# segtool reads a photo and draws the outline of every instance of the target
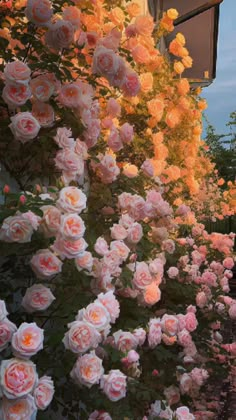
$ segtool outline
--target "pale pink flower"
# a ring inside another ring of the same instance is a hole
[[[94,246],[94,251],[95,249],[96,253],[102,256],[104,256],[109,250],[108,245],[106,241],[103,237],[98,237]]]
[[[48,46],[53,49],[58,50],[64,48],[69,48],[69,47],[74,40],[74,30],[73,26],[69,21],[65,20],[58,20],[52,25],[50,27],[45,36],[45,41]]]
[[[100,301],[95,301],[87,306],[85,309],[79,311],[78,313],[77,320],[82,320],[87,322],[94,326],[96,330],[100,332],[106,330],[109,326],[111,320],[109,311],[107,309]]]
[[[103,46],[98,46],[95,50],[94,52],[92,69],[93,73],[107,77],[114,75],[117,72],[119,64],[119,60],[117,55],[116,55],[112,49],[109,49]]]
[[[173,336],[177,334],[179,326],[179,321],[177,317],[172,315],[165,314],[162,318],[161,321],[161,327],[163,332],[171,336]]]
[[[7,83],[3,89],[2,93],[2,97],[9,107],[13,109],[21,106],[25,104],[27,100],[31,97],[31,91],[28,85],[26,84],[18,83],[10,84],[12,83]]]
[[[164,394],[167,400],[169,405],[172,405],[178,403],[180,399],[180,395],[179,390],[176,386],[172,385],[170,386],[164,390]]]
[[[71,129],[67,129],[66,127],[61,127],[57,129],[57,133],[55,137],[54,138],[55,141],[60,148],[74,148],[75,142],[73,138],[71,138],[72,134]]]
[[[75,30],[79,29],[80,27],[80,12],[78,8],[74,6],[68,6],[70,7],[66,7],[63,11],[62,17],[65,21],[69,21],[73,26]]]
[[[121,85],[123,92],[126,96],[135,96],[139,93],[141,86],[137,73],[133,72],[135,71],[128,70],[126,73],[123,83]]]
[[[152,162],[151,159],[146,159],[143,163],[141,167],[142,170],[146,176],[153,177],[154,175],[154,167]]]
[[[173,254],[175,250],[175,244],[173,240],[171,239],[167,239],[162,242],[162,249],[170,254]]]
[[[22,243],[26,243],[31,241],[31,238],[34,230],[32,224],[29,219],[25,218],[24,218],[22,214],[21,214],[14,216],[10,216],[4,220],[2,225],[0,229],[0,240],[11,243],[13,242]]]
[[[71,108],[75,108],[79,107],[81,96],[81,91],[79,87],[76,83],[68,83],[63,85],[59,92],[59,94],[57,98],[60,103],[64,106]]]
[[[195,419],[194,415],[191,414],[188,408],[189,407],[181,406],[183,407],[178,407],[175,413],[176,417],[177,420],[193,420]]]
[[[130,252],[130,249],[126,246],[124,242],[120,240],[115,240],[110,243],[110,247],[111,251],[116,251],[117,255],[119,256],[121,261],[125,261],[127,259]]]
[[[119,133],[117,129],[113,126],[111,130],[110,129],[110,134],[109,134],[107,142],[109,147],[115,152],[117,152],[123,148],[123,144],[119,135]]]
[[[88,157],[88,148],[85,142],[80,140],[78,137],[76,140],[75,146],[75,150],[74,148],[75,153],[79,155],[83,160],[86,160]]]
[[[127,237],[128,233],[126,229],[120,224],[115,224],[110,228],[111,232],[111,235],[112,239],[120,240],[124,240]]]
[[[8,345],[11,341],[14,332],[15,333],[17,329],[17,328],[15,324],[11,322],[8,318],[5,317],[5,318],[0,321],[0,351],[4,350]]]
[[[62,259],[66,258],[71,259],[78,258],[80,254],[84,252],[86,249],[88,245],[84,239],[84,238],[80,237],[79,239],[67,239],[60,235],[59,234],[56,238],[55,242],[53,243],[52,248]]]
[[[51,252],[47,249],[42,249],[44,250],[39,250],[32,258],[30,262],[31,267],[34,272],[38,278],[49,278],[61,272],[62,266],[62,262],[56,256],[56,255]]]
[[[76,362],[71,372],[71,376],[77,384],[88,386],[86,387],[90,388],[93,384],[98,384],[104,372],[102,364],[102,360],[96,356],[94,350],[89,353],[79,357]]]
[[[32,93],[36,100],[43,102],[45,102],[49,100],[49,99],[53,94],[55,90],[55,86],[47,75],[39,75],[38,77],[34,78],[30,81],[30,86]]]
[[[223,265],[225,268],[230,270],[231,269],[234,267],[234,261],[232,257],[228,257],[223,260]]]
[[[56,236],[59,230],[60,226],[61,216],[61,212],[55,207],[51,205],[45,205],[47,206],[42,206],[41,209],[43,212],[43,217],[40,225],[40,229],[42,230],[46,237]]]
[[[36,367],[34,363],[29,360],[25,360],[14,358],[10,359],[1,361],[0,374],[0,382],[2,389],[3,394],[9,399],[14,399],[23,397],[32,392],[34,388],[37,383],[38,377],[36,371]]]
[[[154,348],[159,344],[161,343],[162,333],[161,327],[161,323],[160,318],[152,318],[154,319],[150,319],[148,326],[149,327],[148,334],[148,343],[150,347],[151,348],[153,349]]]
[[[198,322],[195,313],[191,312],[188,312],[185,316],[185,321],[186,329],[190,332],[192,332],[197,328],[198,324]]]
[[[182,376],[181,374],[180,383],[180,388],[181,394],[188,394],[190,391],[192,387],[193,383],[192,384],[192,379],[190,375],[186,373],[185,372]]]
[[[103,375],[103,376],[101,380],[101,384],[100,384],[103,391],[106,395],[111,401],[118,401],[126,396],[126,376],[119,370],[111,370],[107,375]]]
[[[43,126],[44,128],[53,126],[54,121],[55,117],[54,111],[52,106],[46,103],[37,101],[33,103],[32,110],[32,115],[36,118],[42,128]]]
[[[131,333],[127,331],[125,331],[119,330],[113,334],[114,339],[114,343],[116,348],[124,353],[128,352],[129,350],[137,348],[138,342],[134,335]]]
[[[81,213],[86,207],[86,203],[87,199],[85,195],[81,190],[76,187],[72,186],[68,186],[70,187],[65,187],[61,189],[59,194],[59,198],[57,201],[57,207],[66,213]]]
[[[13,335],[11,344],[12,344],[13,353],[16,357],[25,358],[29,358],[37,353],[43,348],[44,333],[43,329],[39,328],[36,323],[22,323],[18,329]]]
[[[94,326],[85,321],[75,321],[68,325],[69,331],[65,335],[63,341],[65,348],[70,350],[75,353],[83,353],[87,352],[90,348],[96,348],[101,340],[101,335]]]
[[[31,419],[36,418],[37,410],[37,406],[36,408],[34,397],[33,399],[32,395],[29,394],[19,399],[9,399],[4,397],[2,400],[2,407],[1,405],[2,411],[3,419],[9,420],[22,419]]]
[[[31,313],[35,311],[39,311],[46,310],[51,304],[55,299],[55,298],[50,289],[41,284],[34,284],[34,285],[28,288],[27,289],[21,303],[22,307],[27,311],[25,312]]]
[[[4,76],[7,83],[16,83],[25,84],[27,85],[29,81],[31,72],[30,68],[24,63],[21,61],[18,60],[7,63],[4,69]]]
[[[136,244],[142,239],[143,235],[143,230],[142,225],[136,222],[135,221],[129,229],[128,228],[128,233],[127,240],[129,243]]]
[[[29,112],[20,112],[22,113],[17,113],[15,116],[11,117],[11,123],[9,126],[15,138],[23,143],[23,144],[35,138],[38,134],[40,129],[40,125],[36,118]]]
[[[108,102],[107,103],[107,111],[109,115],[113,118],[117,117],[119,116],[121,111],[121,107],[119,103],[113,98],[109,98]]]
[[[141,346],[143,345],[146,339],[146,331],[142,328],[138,328],[134,330],[133,333],[134,336],[138,342],[138,345]]]
[[[124,123],[120,128],[120,135],[122,142],[126,143],[130,143],[133,139],[134,137],[134,133],[133,126],[128,123]]]
[[[136,268],[133,280],[132,283],[133,281],[134,286],[141,290],[145,289],[153,280],[149,270],[148,265],[144,262],[137,262]]]
[[[79,215],[75,214],[66,214],[61,217],[60,231],[61,235],[66,239],[71,240],[76,240],[80,238],[84,235],[85,230],[85,226],[83,221]]]
[[[113,291],[109,291],[105,293],[100,293],[97,298],[97,302],[98,300],[106,308],[110,315],[111,323],[115,323],[116,320],[119,316],[120,311],[120,307],[119,303],[114,294]]]
[[[84,253],[79,254],[77,258],[75,259],[75,263],[78,270],[79,271],[81,271],[83,269],[90,271],[92,270],[94,260],[92,255],[91,252],[87,251],[82,252]]]
[[[27,0],[27,5],[25,11],[26,17],[37,26],[43,26],[49,23],[50,20],[53,14],[53,11],[51,7],[51,2],[48,0]]]
[[[185,347],[192,345],[192,338],[189,332],[184,327],[178,334],[178,340],[179,344]]]
[[[178,268],[173,266],[174,267],[170,267],[167,272],[168,276],[171,278],[176,278],[178,276],[179,272]]]
[[[35,389],[34,390],[33,394],[37,408],[41,410],[45,410],[48,407],[52,400],[55,391],[53,382],[51,377],[47,376],[42,376],[39,380]]]

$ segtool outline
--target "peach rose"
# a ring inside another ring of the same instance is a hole
[[[13,134],[16,139],[21,141],[23,144],[37,137],[38,133],[40,129],[40,125],[38,121],[33,116],[30,112],[24,112],[14,115],[16,116],[11,117],[11,123],[9,126]]]
[[[13,84],[7,83],[5,87],[3,88],[2,97],[9,107],[14,109],[15,108],[19,107],[25,104],[28,99],[30,98],[31,94],[31,92],[29,86],[25,84],[21,84],[17,83]]]
[[[31,394],[19,399],[8,399],[4,397],[2,401],[2,407],[3,420],[16,420],[21,419],[19,420],[36,419],[37,409],[34,399]]]
[[[86,203],[87,199],[85,195],[81,190],[76,187],[72,186],[71,186],[63,188],[60,192],[59,197],[57,201],[57,205],[59,209],[60,209],[66,213],[81,213],[86,207]]]
[[[43,348],[44,331],[35,324],[37,323],[22,323],[18,329],[13,335],[11,344],[12,344],[13,353],[16,357],[25,358],[29,358],[34,355]]]
[[[69,48],[71,44],[74,40],[74,30],[73,26],[69,21],[65,20],[59,20],[51,26],[50,27],[45,36],[45,41],[48,46],[53,49],[58,50],[64,48]]]
[[[145,303],[149,305],[153,305],[160,301],[161,297],[161,292],[159,288],[155,282],[152,282],[151,284],[147,286],[144,292],[144,299]]]
[[[34,230],[31,222],[25,218],[24,219],[22,215],[18,215],[14,216],[10,216],[4,220],[0,230],[0,240],[11,243],[11,242],[26,243],[30,242]]]
[[[140,75],[141,91],[146,94],[147,93],[151,91],[153,86],[153,77],[152,73],[148,72],[147,73],[143,73]]]
[[[75,260],[76,268],[77,266],[78,271],[80,271],[83,269],[84,269],[90,272],[92,270],[93,264],[94,259],[93,258],[91,252],[85,251],[79,255]]]
[[[42,249],[44,250],[39,250],[32,258],[30,262],[31,267],[34,272],[38,278],[49,278],[61,272],[62,266],[62,262],[56,256],[56,255],[51,252],[47,249]]]
[[[119,67],[119,59],[117,55],[115,54],[113,50],[106,48],[103,46],[98,46],[95,50],[94,52],[92,69],[93,73],[108,77],[110,77],[114,75],[117,71]]]
[[[53,14],[53,11],[51,7],[51,2],[48,0],[27,0],[27,5],[25,11],[26,17],[37,26],[43,26],[49,22]]]
[[[125,353],[132,349],[134,349],[137,347],[138,343],[137,339],[135,337],[131,332],[119,330],[113,334],[115,347],[122,352]]]
[[[55,236],[59,231],[61,219],[61,212],[56,207],[51,205],[46,205],[48,206],[43,206],[40,208],[43,212],[43,216],[40,227],[46,237],[50,237]]]
[[[85,231],[85,226],[83,221],[79,215],[75,214],[67,214],[61,217],[61,219],[60,232],[65,239],[72,240],[76,240],[82,237]]]
[[[81,91],[78,85],[74,83],[66,83],[68,84],[64,84],[60,90],[59,94],[57,98],[60,103],[64,106],[71,108],[75,108],[79,107],[81,98]]]
[[[52,401],[55,390],[54,389],[54,385],[52,380],[51,377],[46,376],[42,376],[39,380],[35,389],[34,390],[33,394],[34,398],[37,408],[41,410],[45,410],[49,405]]]
[[[6,65],[4,69],[4,76],[7,83],[15,83],[27,85],[29,81],[31,72],[30,68],[24,63],[21,61],[17,60],[6,64]]]
[[[121,84],[121,88],[123,92],[126,96],[131,96],[131,97],[135,96],[139,93],[141,86],[139,79],[139,78],[136,72],[129,70],[126,73],[123,83]]]
[[[69,21],[73,26],[75,30],[78,30],[80,27],[80,12],[78,8],[74,6],[69,6],[64,9],[62,16],[65,21]]]
[[[135,26],[136,30],[139,35],[148,37],[151,36],[152,32],[153,32],[154,26],[153,18],[149,15],[145,16],[140,16],[136,17],[135,22]]]
[[[114,295],[114,293],[113,291],[109,291],[105,293],[100,293],[97,298],[97,301],[101,303],[106,308],[110,315],[110,317],[111,323],[115,323],[116,320],[119,316],[120,310],[120,306],[118,301]]]
[[[82,158],[70,148],[64,148],[66,149],[59,150],[56,155],[55,159],[55,164],[57,168],[75,177],[76,175],[81,176],[84,172],[84,162]]]
[[[54,85],[46,75],[41,75],[35,78],[33,78],[30,82],[30,87],[33,95],[38,101],[45,102],[49,100],[49,99],[52,95],[54,93],[55,87]]]
[[[62,259],[66,258],[71,259],[78,258],[80,254],[84,252],[88,245],[84,239],[85,238],[80,238],[75,240],[63,238],[63,236],[59,235],[58,235],[53,245],[52,244],[52,248]]]
[[[163,115],[164,109],[164,104],[162,100],[155,98],[153,99],[147,103],[148,111],[149,112],[151,116],[155,117],[158,123],[160,121]]]
[[[152,277],[149,270],[148,265],[144,262],[137,262],[136,266],[136,270],[134,275],[133,282],[134,286],[141,290],[146,288],[152,281]]]
[[[55,117],[53,107],[50,105],[43,102],[42,102],[37,101],[33,103],[32,110],[32,114],[36,119],[41,126],[41,127],[45,127],[44,128],[53,126],[54,121]]]
[[[150,60],[150,55],[148,49],[144,46],[140,44],[139,44],[132,48],[131,54],[132,52],[132,56],[135,62],[139,64],[147,64]]]
[[[101,387],[103,391],[110,400],[111,401],[118,401],[126,396],[126,376],[119,370],[110,370],[110,371],[107,375],[103,375],[102,379],[101,380]]]
[[[125,21],[125,17],[124,13],[122,9],[118,7],[114,7],[116,8],[111,9],[111,11],[109,15],[110,20],[117,26],[123,25],[124,21]]]
[[[80,321],[84,321],[87,322],[95,327],[97,331],[101,332],[108,328],[111,320],[110,315],[106,307],[99,301],[95,301],[87,306],[86,308],[79,311],[76,319]]]
[[[130,18],[132,18],[140,15],[141,11],[140,5],[138,3],[134,2],[129,2],[126,6],[126,10],[128,13]]]
[[[90,389],[93,384],[98,384],[103,374],[104,370],[102,364],[102,360],[96,356],[94,351],[92,351],[88,354],[86,354],[78,358],[71,372],[71,376],[75,381],[81,385],[85,385]]]
[[[178,318],[172,315],[165,314],[162,318],[161,323],[161,327],[163,332],[171,336],[173,336],[177,334],[179,326],[179,323]]]
[[[25,312],[31,313],[35,311],[39,311],[46,310],[51,304],[55,299],[55,298],[50,289],[41,284],[34,284],[34,285],[28,288],[27,289],[21,303],[22,307],[27,311]]]
[[[0,321],[0,351],[4,350],[8,345],[11,341],[13,333],[15,333],[17,329],[16,325],[11,322],[8,318],[4,318],[4,319]]]
[[[1,361],[0,376],[0,383],[2,387],[2,392],[7,398],[12,399],[23,397],[32,392],[37,382],[38,378],[36,371],[36,368],[34,363],[28,360],[23,360],[15,358],[10,359]]]
[[[97,347],[102,338],[100,333],[96,329],[94,326],[90,324],[85,321],[75,321],[68,325],[70,329],[65,335],[63,341],[65,348],[70,350],[74,353],[86,353],[89,349]]]
[[[123,173],[126,177],[131,178],[133,178],[137,176],[138,174],[138,169],[136,165],[133,165],[128,163],[123,166]]]

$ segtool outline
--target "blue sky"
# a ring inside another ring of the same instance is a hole
[[[224,0],[220,7],[220,19],[218,43],[217,66],[216,78],[212,84],[208,87],[203,89],[202,96],[206,98],[208,102],[208,108],[206,111],[206,115],[210,122],[216,129],[217,133],[225,133],[229,130],[224,126],[228,122],[230,113],[236,110],[236,25],[235,21],[236,11],[236,0]]]

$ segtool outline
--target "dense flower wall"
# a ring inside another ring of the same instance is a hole
[[[202,126],[201,117],[207,103],[199,97],[199,89],[193,90],[183,73],[192,64],[183,35],[178,33],[169,46],[169,52],[175,57],[172,63],[158,51],[157,45],[162,36],[173,30],[173,22],[179,14],[175,9],[167,10],[156,27],[150,15],[140,15],[140,6],[134,2],[120,5],[97,0],[54,1],[42,0],[0,2],[1,18],[0,44],[2,48],[0,88],[1,92],[1,162],[18,184],[20,193],[13,193],[7,184],[3,189],[4,203],[1,207],[0,247],[2,257],[9,260],[11,276],[3,273],[0,299],[0,347],[2,359],[0,371],[1,415],[4,420],[18,418],[31,419],[59,418],[148,420],[162,418],[180,420],[214,418],[220,402],[206,395],[210,382],[229,375],[236,344],[224,343],[219,329],[227,317],[236,319],[236,301],[228,297],[229,288],[228,281],[232,277],[234,234],[208,233],[202,221],[206,218],[220,218],[235,214],[234,184],[221,191],[222,180],[218,180],[217,173],[206,152],[206,147],[201,138]]]

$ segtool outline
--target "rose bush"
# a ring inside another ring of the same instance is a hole
[[[207,396],[209,380],[221,380],[227,376],[235,351],[235,343],[224,343],[219,330],[224,319],[236,317],[236,301],[227,295],[234,261],[232,257],[235,234],[208,233],[203,223],[204,218],[221,218],[235,213],[234,184],[224,191],[201,137],[202,126],[201,117],[207,103],[199,96],[199,89],[192,90],[183,70],[193,65],[183,35],[177,34],[168,48],[175,59],[171,64],[156,47],[159,39],[174,29],[173,22],[179,14],[173,8],[164,13],[157,28],[150,16],[142,16],[139,5],[134,1],[113,5],[100,0],[91,2],[74,0],[69,2],[29,0],[25,2],[20,0],[5,7],[1,16],[0,44],[3,52],[0,64],[0,114],[4,117],[0,129],[1,162],[18,184],[18,191],[7,185],[2,189],[4,201],[0,214],[0,252],[3,257],[0,304],[0,349],[2,358],[0,371],[1,401],[0,413],[4,420],[15,417],[37,419],[58,418],[151,420],[155,418],[182,419],[200,419],[199,408],[215,417],[219,405],[214,395]]]

